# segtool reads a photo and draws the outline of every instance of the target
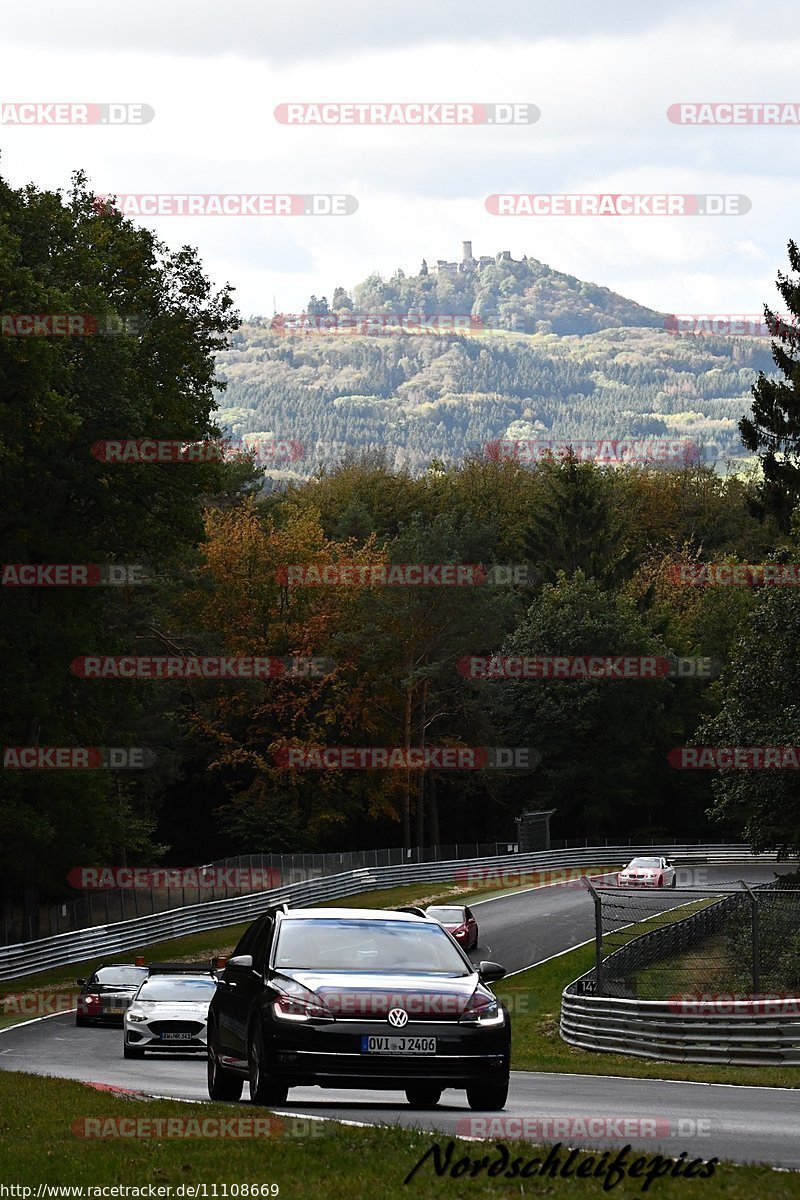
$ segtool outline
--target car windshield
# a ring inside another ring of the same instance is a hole
[[[463,908],[442,906],[431,906],[426,911],[427,915],[443,924],[462,924],[466,919]]]
[[[630,867],[637,868],[659,868],[661,865],[660,859],[654,858],[640,857],[642,858],[636,858],[630,863]]]
[[[210,977],[200,979],[169,976],[154,976],[143,982],[136,996],[136,1000],[144,1002],[155,1001],[167,1001],[175,1003],[202,1003],[211,999],[216,989],[215,980]]]
[[[298,918],[282,921],[277,946],[275,964],[276,969],[315,969],[335,971],[364,971],[408,973],[419,972],[465,976],[471,973],[453,942],[440,925],[411,922],[354,919],[320,920]]]
[[[105,985],[119,986],[140,985],[146,976],[146,968],[109,966],[99,969],[92,978],[93,983]]]

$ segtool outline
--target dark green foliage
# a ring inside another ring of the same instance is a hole
[[[743,417],[739,423],[742,440],[749,451],[758,453],[764,476],[761,492],[763,510],[775,516],[784,532],[789,529],[792,515],[800,498],[800,281],[779,273],[776,287],[786,303],[789,321],[777,316],[765,305],[765,316],[768,327],[773,333],[773,359],[783,378],[768,377],[761,371],[753,389],[752,417]],[[790,267],[795,276],[800,272],[800,249],[790,240],[788,247]]]

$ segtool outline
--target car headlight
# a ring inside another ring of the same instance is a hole
[[[299,1022],[320,1021],[331,1021],[335,1019],[332,1012],[316,994],[295,981],[283,980],[272,982],[278,994],[272,1005],[273,1014],[278,1020]]]
[[[485,995],[476,991],[471,997],[459,1019],[459,1023],[477,1026],[493,1026],[502,1025],[505,1020],[505,1015],[501,1005],[493,995]]]
[[[147,1019],[145,1015],[140,1013],[133,1013],[128,1011],[127,1015],[127,1019],[133,1022],[143,1022]]]

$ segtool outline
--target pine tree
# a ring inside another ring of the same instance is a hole
[[[541,466],[544,488],[524,538],[526,558],[550,581],[554,581],[561,570],[569,577],[579,570],[602,584],[613,585],[631,574],[634,567],[634,551],[627,545],[623,523],[611,504],[611,491],[602,471],[589,462],[581,463],[571,452],[563,463],[549,462]]]
[[[794,321],[788,323],[765,306],[765,321],[773,337],[772,356],[784,379],[769,378],[761,371],[753,390],[752,418],[744,416],[738,424],[744,446],[759,457],[764,476],[759,498],[761,511],[775,516],[783,532],[789,529],[792,515],[800,499],[800,323],[800,282],[779,272],[776,285]],[[792,272],[800,275],[800,250],[795,242],[789,241],[788,254]]]

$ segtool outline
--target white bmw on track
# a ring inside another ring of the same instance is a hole
[[[673,863],[665,857],[635,857],[617,876],[618,886],[655,887],[676,887],[676,870]]]
[[[124,1046],[123,1053],[125,1058],[143,1058],[146,1050],[193,1052],[207,1052],[207,1025],[209,1004],[216,991],[216,980],[210,973],[196,974],[159,974],[150,975],[140,986],[124,1016]]]

